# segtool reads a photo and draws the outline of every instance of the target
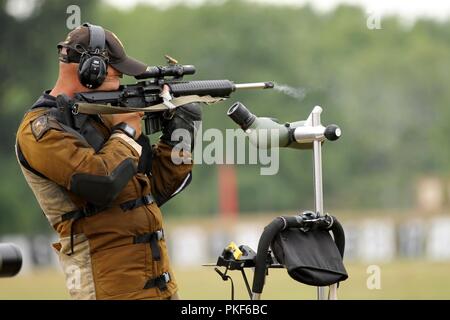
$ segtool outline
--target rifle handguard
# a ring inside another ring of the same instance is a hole
[[[235,89],[234,83],[228,80],[207,80],[201,81],[180,82],[176,83],[168,84],[171,92],[174,97],[189,95],[197,95],[201,96],[205,95],[209,95],[213,97],[228,97]]]

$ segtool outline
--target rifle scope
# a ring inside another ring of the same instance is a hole
[[[145,72],[135,77],[137,79],[158,78],[162,78],[168,76],[172,76],[176,78],[180,78],[186,75],[191,75],[195,74],[196,70],[195,66],[191,65],[183,65],[175,64],[177,65],[159,66],[149,66]]]

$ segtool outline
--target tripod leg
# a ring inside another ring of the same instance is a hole
[[[252,299],[252,292],[249,285],[244,269],[242,267],[241,272],[246,286],[250,299]]]
[[[320,300],[327,300],[326,289],[326,287],[317,287],[317,299]]]
[[[337,284],[331,284],[333,285],[329,286],[329,295],[328,299],[331,300],[338,300],[337,293]]]
[[[261,300],[261,294],[255,293],[253,293],[252,296],[252,300]]]

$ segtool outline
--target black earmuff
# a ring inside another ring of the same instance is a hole
[[[107,73],[108,58],[106,50],[106,38],[104,29],[100,26],[93,25],[86,23],[82,25],[89,28],[89,48],[84,52],[82,54],[80,58],[78,70],[78,76],[82,85],[90,89],[98,88],[105,80]]]

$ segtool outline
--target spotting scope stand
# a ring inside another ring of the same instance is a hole
[[[341,129],[335,125],[331,125],[324,127],[321,123],[321,114],[323,110],[320,106],[315,106],[304,124],[295,128],[293,135],[295,141],[300,144],[313,143],[313,170],[314,186],[315,206],[314,210],[319,221],[325,218],[323,199],[322,164],[322,142],[326,140],[333,141],[338,139],[341,135]],[[337,284],[334,284],[329,287],[329,295],[326,294],[326,287],[317,287],[317,300],[337,300]],[[253,291],[252,300],[259,300],[262,293],[254,292]],[[332,232],[335,234],[344,234],[339,223],[339,232]],[[259,249],[260,245],[258,247],[258,253]]]
[[[313,151],[313,169],[315,204],[314,212],[306,211],[299,215],[287,217],[278,217],[266,226],[259,240],[257,252],[245,245],[237,246],[232,242],[225,248],[215,264],[208,264],[204,266],[214,266],[217,273],[226,281],[231,278],[226,274],[230,270],[237,270],[241,271],[250,299],[260,301],[266,277],[269,268],[284,268],[274,257],[270,249],[270,245],[277,234],[288,228],[299,228],[305,230],[316,228],[330,231],[341,255],[343,258],[345,245],[345,236],[343,228],[337,219],[324,213],[323,196],[322,169],[322,143],[326,140],[333,141],[339,139],[341,135],[341,129],[335,125],[329,125],[325,127],[321,124],[321,114],[323,110],[320,106],[315,106],[306,120],[283,125],[274,122],[269,118],[258,118],[252,114],[240,103],[236,103],[228,110],[228,115],[249,135],[255,130],[267,130],[267,128],[278,128],[282,134],[280,140],[282,147],[303,149],[302,145]],[[337,300],[337,283],[329,285],[329,291],[327,296],[326,287],[317,287],[317,299],[322,300]],[[244,268],[254,268],[253,285],[251,289],[245,273]],[[220,271],[217,267],[226,267],[224,272]],[[232,299],[234,295],[234,287],[232,283]],[[250,142],[257,144],[256,139]],[[286,135],[290,135],[289,140]]]

